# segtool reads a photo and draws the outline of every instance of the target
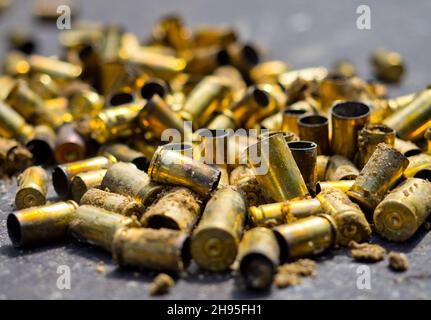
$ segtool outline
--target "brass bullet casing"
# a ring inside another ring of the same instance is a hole
[[[242,195],[238,191],[235,187],[227,186],[227,187],[217,190],[207,204],[200,221],[193,233],[191,241],[191,254],[193,258],[201,268],[212,271],[222,271],[228,269],[237,256],[238,248],[246,217],[246,205]],[[219,212],[223,212],[222,216]]]
[[[199,129],[207,124],[216,110],[221,110],[227,107],[231,101],[231,92],[229,82],[222,77],[212,76],[206,76],[190,93],[187,98],[182,109],[179,113],[182,118],[187,121],[192,121],[193,129]]]
[[[266,129],[272,131],[277,131],[281,130],[282,123],[283,117],[282,112],[278,112],[266,118],[261,121],[260,125],[262,129]]]
[[[318,155],[316,158],[316,181],[321,181],[326,180],[326,174],[328,166],[330,159],[330,157],[325,155]]]
[[[340,59],[335,62],[332,67],[331,74],[342,77],[349,78],[356,76],[357,72],[356,66],[354,65],[352,61],[345,59]]]
[[[34,127],[34,132],[31,138],[26,142],[26,146],[33,155],[33,158],[36,164],[45,164],[50,163],[53,159],[54,151],[55,147],[56,135],[54,131],[50,126],[44,125],[41,125]]]
[[[308,195],[308,191],[304,180],[292,154],[282,134],[276,134],[262,140],[248,148],[249,156],[248,160],[250,165],[255,171],[257,181],[265,192],[274,200],[278,202],[286,201],[291,199],[304,197]],[[257,159],[252,159],[251,154],[259,154],[260,159],[260,163],[255,163]]]
[[[70,98],[69,105],[70,111],[74,119],[80,119],[87,115],[92,116],[96,116],[104,107],[104,98],[93,90],[87,89],[83,89],[85,90],[80,90],[72,94]]]
[[[299,78],[300,78],[308,82],[311,81],[315,81],[319,82],[326,78],[328,74],[328,69],[323,67],[311,67],[313,68],[308,68],[293,70],[286,72],[281,74],[278,79],[279,81],[285,89],[289,89],[294,82]]]
[[[362,167],[366,164],[376,148],[379,143],[385,143],[393,148],[395,144],[395,130],[386,126],[382,124],[369,124],[362,128],[359,132],[358,137],[359,159],[360,166]]]
[[[98,170],[93,170],[79,173],[71,178],[70,186],[70,190],[72,197],[73,201],[79,202],[85,193],[92,188],[100,186],[100,185],[107,170],[105,169],[100,169]]]
[[[80,173],[95,170],[104,169],[108,168],[117,161],[112,157],[99,156],[95,157],[73,162],[62,164],[55,167],[52,173],[52,180],[53,186],[57,194],[61,197],[66,197],[70,195],[70,184],[72,177]]]
[[[15,138],[20,141],[23,142],[27,141],[33,134],[33,127],[26,123],[25,119],[7,104],[0,100],[0,136],[10,139]]]
[[[185,73],[200,74],[204,75],[213,73],[219,66],[227,65],[230,61],[230,58],[226,49],[223,47],[216,45],[212,46],[203,48],[194,48],[185,54],[184,54],[187,64],[185,69]]]
[[[410,141],[403,140],[398,138],[395,138],[394,147],[396,149],[401,153],[407,157],[408,157],[420,154],[423,151],[417,145]]]
[[[243,94],[247,87],[247,86],[240,72],[234,67],[230,65],[225,65],[217,68],[213,73],[215,75],[223,78],[228,81],[232,89],[233,101],[236,101],[241,98]]]
[[[238,260],[239,262],[239,274],[241,279],[248,288],[261,290],[268,289],[272,284],[275,272],[280,261],[280,249],[276,238],[274,234],[270,229],[257,227],[245,232],[239,246]]]
[[[226,46],[236,41],[237,37],[236,31],[231,28],[227,27],[215,27],[211,26],[209,27],[200,27],[194,30],[193,31],[193,47],[210,47],[216,45],[222,46]]]
[[[149,162],[150,162],[147,158],[143,153],[133,149],[128,146],[128,145],[120,143],[113,143],[111,144],[103,145],[100,149],[99,154],[101,155],[108,154],[112,156],[120,162],[130,162],[136,166],[139,170],[147,171],[149,166]]]
[[[335,188],[325,188],[315,197],[320,201],[322,210],[326,214],[330,215],[335,221],[337,228],[337,243],[341,245],[348,245],[350,241],[361,242],[368,241],[371,236],[371,228],[364,214],[356,203],[353,203],[343,191]]]
[[[138,87],[140,94],[141,98],[148,100],[152,98],[156,95],[163,99],[167,97],[171,90],[169,84],[165,81],[161,79],[155,78],[151,78],[147,80],[145,80],[145,81],[139,89]]]
[[[289,131],[294,133],[299,136],[300,135],[299,130],[298,121],[300,117],[304,116],[307,112],[305,109],[292,109],[288,107],[283,110],[283,115],[281,129],[283,131]]]
[[[332,131],[331,149],[334,154],[341,155],[353,160],[353,158],[357,150],[357,136],[359,131],[369,122],[370,116],[370,107],[367,105],[359,102],[351,101],[336,103],[331,109]]]
[[[152,42],[156,44],[160,44],[172,47],[176,50],[179,51],[187,49],[191,45],[192,37],[191,31],[186,27],[181,17],[175,14],[168,14],[170,15],[163,16],[160,20],[154,27],[152,31]]]
[[[121,266],[125,266],[137,267],[156,270],[170,271],[179,273],[185,271],[191,261],[190,254],[190,240],[189,235],[180,231],[165,229],[135,228],[124,229],[117,233],[114,239],[113,248],[113,259]]]
[[[222,173],[217,168],[204,164],[189,157],[183,155],[173,150],[168,150],[160,146],[156,151],[152,159],[148,170],[148,174],[151,180],[162,183],[177,185],[181,185],[189,188],[203,196],[207,196],[217,188]]]
[[[249,219],[252,223],[252,225],[260,227],[273,227],[279,225],[293,222],[298,219],[302,219],[309,216],[321,213],[321,203],[315,198],[310,199],[298,200],[266,204],[257,206],[251,206],[248,211]]]
[[[427,153],[430,154],[431,154],[431,127],[428,127],[424,134],[424,139],[426,140],[427,144]]]
[[[394,83],[399,82],[403,75],[405,71],[405,67],[404,62],[401,56],[398,52],[388,50],[383,48],[379,48],[373,52],[370,58],[370,61],[374,69],[374,75],[378,78],[382,80],[390,83]]]
[[[326,179],[321,179],[324,180],[332,181],[345,180],[354,180],[359,175],[359,171],[356,167],[350,160],[343,156],[335,155],[330,157],[326,173]]]
[[[54,129],[58,129],[64,124],[72,122],[73,117],[69,111],[68,104],[68,99],[64,97],[59,97],[57,98],[44,100],[44,111],[38,117],[35,123],[37,125],[45,124],[50,126]]]
[[[316,142],[317,146],[317,155],[328,155],[330,152],[329,136],[328,121],[327,117],[320,115],[304,115],[299,118],[297,124],[301,140]]]
[[[431,211],[431,182],[425,180],[414,178],[409,178],[390,192],[376,208],[374,212],[374,224],[379,234],[383,237],[391,241],[405,241],[414,235],[414,234],[428,217]]]
[[[396,132],[398,137],[405,140],[416,140],[422,138],[425,131],[431,124],[431,89],[426,89],[417,94],[413,101],[405,107],[397,111],[388,117],[384,119],[383,123],[389,127],[393,128]]]
[[[289,71],[291,67],[283,61],[273,60],[259,63],[253,67],[250,71],[250,79],[255,83],[278,83],[278,77],[282,74]]]
[[[138,119],[139,125],[143,130],[150,131],[154,138],[161,139],[164,134],[166,134],[167,130],[175,130],[181,134],[181,138],[188,142],[191,138],[192,128],[185,125],[183,121],[166,103],[159,95],[155,95],[146,103],[143,109],[139,112]]]
[[[300,171],[308,190],[311,195],[315,195],[316,175],[317,147],[317,143],[307,141],[297,141],[293,142],[289,142],[287,143],[290,150]]]
[[[58,11],[59,6],[64,5],[68,5],[72,19],[76,18],[80,10],[78,3],[70,0],[52,0],[48,1],[42,0],[35,1],[33,6],[32,13],[34,16],[41,20],[50,21],[56,21],[58,18],[60,13]]]
[[[136,97],[129,87],[125,87],[119,89],[108,96],[106,104],[110,107],[114,107],[124,105],[131,104],[136,101]]]
[[[19,175],[17,180],[18,184],[18,188],[15,197],[15,204],[17,209],[23,209],[36,206],[41,206],[46,203],[47,185],[47,175],[44,169],[40,167],[34,166],[28,168],[22,173]]]
[[[142,226],[157,229],[163,228],[184,231],[182,232],[190,233],[199,219],[201,211],[202,201],[198,195],[189,189],[182,187],[175,187],[162,194],[156,201],[145,213],[141,220]]]
[[[50,99],[59,97],[61,95],[61,91],[60,87],[54,79],[48,75],[40,73],[35,73],[37,74],[32,75],[29,81],[29,85],[31,89],[43,99]]]
[[[431,155],[423,153],[408,157],[409,163],[403,174],[405,178],[414,178],[412,177],[424,179],[431,181]]]
[[[15,140],[11,139],[7,139],[0,137],[0,176],[5,175],[13,175],[23,170],[28,167],[32,164],[32,154],[28,150]]]
[[[33,54],[29,56],[28,61],[32,72],[37,72],[47,74],[55,79],[69,80],[73,80],[78,78],[81,74],[82,70],[81,66],[72,63],[59,60],[55,58],[38,55]]]
[[[380,203],[387,192],[399,179],[409,164],[409,160],[395,149],[384,143],[377,144],[377,146],[375,151],[356,179],[354,184],[347,193],[347,194],[353,201],[357,203],[366,211],[372,211]]]
[[[115,233],[124,228],[131,228],[140,226],[137,220],[126,216],[97,207],[88,205],[83,205],[78,207],[72,217],[69,227],[71,235],[76,239],[81,242],[87,243],[104,249],[108,251],[111,251]]]
[[[84,158],[86,150],[86,146],[85,142],[82,137],[78,134],[74,128],[73,124],[67,123],[60,127],[57,133],[55,144],[54,153],[54,157],[57,163],[61,164],[80,160]]]
[[[8,95],[10,91],[11,91],[15,84],[16,80],[12,77],[8,75],[3,75],[1,76],[0,77],[0,100],[4,100]]]
[[[252,43],[244,43],[234,42],[227,46],[227,51],[229,58],[230,64],[237,68],[246,78],[249,78],[249,73],[251,69],[261,61],[262,57],[262,53],[256,45]]]
[[[144,172],[136,168],[136,166],[130,163],[119,162],[110,167],[103,178],[101,185],[101,189],[120,194],[125,196],[129,196],[142,203],[145,207],[151,204],[159,193],[164,189],[164,187],[151,182],[149,176]]]
[[[28,74],[30,70],[30,66],[28,62],[27,56],[22,53],[18,51],[11,51],[11,52],[7,54],[3,62],[3,70],[5,74],[12,76],[19,76],[26,75]]]
[[[204,159],[204,163],[210,165],[215,165],[218,167],[226,167],[228,163],[232,163],[229,160],[228,145],[230,138],[233,134],[233,131],[221,129],[212,130],[204,128],[195,132],[199,145],[201,153],[201,157]]]
[[[39,207],[25,209],[9,214],[7,221],[7,227],[10,240],[15,247],[23,247],[46,242],[62,240],[66,237],[70,222],[75,211],[78,206],[74,201],[68,201],[66,202],[60,202]]]
[[[102,144],[117,138],[128,137],[132,136],[137,131],[137,125],[136,120],[139,113],[144,107],[144,103],[133,103],[124,105],[118,106],[103,110],[94,118],[92,119],[90,124],[92,132],[92,137],[98,142]]]
[[[356,180],[339,180],[335,181],[319,181],[316,185],[316,194],[320,193],[323,190],[329,188],[334,188],[346,193],[353,185],[355,181]]]
[[[89,188],[83,195],[80,199],[79,206],[87,205],[92,206],[104,209],[108,211],[113,212],[129,217],[136,216],[134,217],[140,218],[144,210],[142,204],[126,196],[102,190],[95,188]]]
[[[336,224],[332,217],[325,215],[319,215],[301,219],[290,224],[286,224],[275,227],[273,230],[277,238],[280,248],[282,261],[321,254],[322,253],[335,245],[336,241]]]

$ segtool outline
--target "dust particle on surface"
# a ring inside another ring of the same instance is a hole
[[[100,261],[97,266],[96,269],[97,272],[102,274],[106,273],[106,268],[103,261]]]
[[[383,260],[387,251],[382,247],[376,244],[363,243],[359,244],[353,241],[348,244],[351,249],[351,255],[353,259],[357,261],[370,262],[377,262]]]
[[[298,285],[302,283],[302,281],[301,277],[296,274],[282,273],[277,273],[274,279],[274,284],[279,288],[285,288],[291,286]]]
[[[150,295],[154,296],[155,295],[160,295],[167,294],[174,285],[175,283],[172,277],[164,273],[160,273],[155,277],[153,281],[150,285],[149,287],[149,291]]]
[[[399,272],[406,271],[409,267],[409,262],[405,254],[397,252],[390,252],[388,256],[389,262],[389,266],[392,270],[397,271],[401,271]]]

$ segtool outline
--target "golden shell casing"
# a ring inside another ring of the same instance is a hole
[[[100,185],[107,170],[105,169],[100,169],[98,170],[93,170],[79,173],[71,178],[70,187],[72,198],[74,201],[79,202],[84,194],[90,189],[94,187],[100,186]]]
[[[348,78],[356,76],[357,71],[356,67],[353,63],[352,61],[345,59],[340,59],[335,62],[332,67],[331,74],[335,74],[334,75],[343,77]]]
[[[14,175],[15,174],[22,171],[27,167],[31,166],[32,162],[32,154],[24,147],[20,143],[13,139],[7,139],[0,137],[0,174]]]
[[[272,227],[283,224],[292,222],[296,220],[320,213],[321,213],[321,204],[317,199],[313,198],[314,199],[308,199],[265,204],[258,206],[251,206],[248,210],[248,216],[253,226],[264,227]]]
[[[431,211],[431,182],[425,180],[414,178],[410,178],[389,193],[381,203],[379,204],[374,212],[374,224],[379,234],[385,238],[392,241],[404,241],[410,238],[418,229],[427,218]]]
[[[410,141],[403,140],[398,138],[395,138],[394,147],[396,149],[401,153],[407,157],[413,156],[421,153],[422,151],[417,145]]]
[[[265,195],[257,181],[252,169],[245,166],[239,166],[231,171],[229,178],[229,184],[238,188],[243,194],[246,200],[247,206],[255,206],[270,202],[272,200]]]
[[[326,179],[326,174],[328,166],[330,159],[330,157],[325,155],[318,155],[316,158],[316,181],[322,181]]]
[[[80,206],[84,205],[88,205],[97,207],[129,217],[133,216],[140,217],[144,211],[142,204],[136,201],[129,197],[106,191],[95,188],[90,188],[81,198],[79,204]]]
[[[243,197],[235,187],[228,186],[224,188],[217,190],[207,204],[201,219],[193,233],[191,241],[191,253],[194,260],[204,269],[212,271],[220,271],[228,269],[235,259],[237,254],[239,241],[241,237],[246,216],[246,206]],[[219,212],[223,212],[222,216]]]
[[[18,176],[18,187],[15,198],[15,204],[18,209],[22,209],[37,206],[41,206],[46,203],[47,185],[47,175],[45,170],[40,167],[33,166],[26,169],[23,173]]]
[[[294,70],[283,73],[278,77],[278,81],[282,84],[285,89],[289,89],[292,84],[299,78],[300,78],[306,81],[321,81],[328,76],[328,69],[324,67],[313,67],[311,68],[306,68]]]
[[[322,210],[326,214],[330,215],[335,221],[337,229],[337,243],[341,245],[348,245],[350,241],[361,242],[368,241],[371,236],[371,228],[364,214],[357,204],[353,203],[343,191],[333,188],[325,188],[315,197],[320,201]]]
[[[404,61],[399,53],[394,51],[390,51],[383,48],[379,48],[374,51],[370,57],[370,61],[373,67],[375,76],[380,79],[387,82],[394,83],[399,82],[404,73],[405,69]]]
[[[326,173],[326,180],[330,181],[347,180],[354,180],[359,175],[359,171],[356,167],[350,160],[343,156],[339,155],[335,155],[330,157]]]
[[[328,120],[325,116],[319,115],[306,115],[299,118],[297,123],[299,131],[299,135],[302,140],[315,142],[317,145],[317,155],[328,155],[330,151],[329,138]]]
[[[122,195],[129,196],[143,203],[144,207],[150,205],[156,197],[165,187],[151,182],[149,176],[144,172],[136,168],[136,166],[130,163],[119,162],[110,167],[107,171],[102,181],[101,186],[103,190],[108,190]]]
[[[366,211],[372,211],[380,203],[387,192],[398,180],[402,175],[409,163],[408,159],[394,148],[389,146],[384,143],[377,144],[377,146],[375,151],[356,179],[355,182],[351,188],[347,193],[351,200],[357,203]]]
[[[281,252],[281,260],[285,261],[289,259],[293,259],[321,254],[322,253],[335,245],[336,241],[336,225],[334,219],[327,215],[319,215],[301,219],[290,224],[286,224],[272,228],[278,240]]]
[[[345,101],[347,102],[336,103],[331,109],[331,118],[332,134],[331,147],[333,154],[342,155],[352,160],[356,152],[358,144],[357,139],[358,132],[362,129],[364,125],[368,123],[370,119],[370,107],[363,103],[352,101]]]
[[[30,208],[14,212],[9,215],[7,219],[7,223],[8,233],[12,243],[16,247],[30,246],[31,245],[40,243],[60,240],[66,237],[70,221],[71,221],[73,214],[78,206],[74,201],[68,201],[66,202],[60,202],[39,207]]]
[[[320,193],[323,190],[327,188],[334,188],[342,191],[343,192],[347,192],[353,185],[355,181],[356,180],[337,180],[333,181],[319,181],[316,185],[316,194]]]
[[[165,229],[135,228],[124,229],[117,233],[114,239],[112,250],[113,254],[113,259],[121,266],[127,266],[145,268],[160,271],[170,271],[179,273],[185,271],[190,262],[190,243],[189,236],[185,233],[180,231]]]
[[[316,173],[317,149],[317,144],[313,142],[307,141],[296,141],[294,142],[288,142],[288,146],[297,164],[308,190],[311,195],[315,194],[316,177]]]
[[[276,238],[272,230],[266,228],[258,227],[245,232],[239,246],[238,256],[239,266],[239,275],[247,287],[261,290],[269,288],[272,284],[274,275],[280,260],[280,249]]]
[[[54,131],[50,126],[44,125],[40,125],[35,127],[34,128],[34,132],[32,136],[26,143],[26,147],[32,152],[35,163],[46,164],[52,161],[55,147],[56,135]]]
[[[216,27],[211,26],[207,27],[203,26],[204,27],[199,27],[193,30],[193,47],[207,47],[217,45],[225,46],[236,41],[237,41],[237,35],[235,30],[229,27]]]
[[[188,233],[190,233],[200,217],[202,202],[199,196],[189,189],[182,187],[175,187],[162,194],[158,199],[145,213],[141,220],[142,226],[157,229],[163,228],[178,230]]]
[[[47,99],[56,98],[61,96],[61,90],[59,85],[55,82],[53,78],[46,74],[40,73],[36,73],[30,78],[29,83],[30,88],[43,99]]]
[[[71,114],[75,119],[79,119],[87,115],[96,116],[104,107],[105,102],[103,97],[93,90],[89,89],[82,89],[74,93],[70,98],[69,106]]]
[[[208,194],[217,188],[222,173],[216,168],[199,162],[181,154],[173,150],[167,150],[160,146],[156,151],[152,159],[148,170],[148,174],[152,180],[162,183],[180,185],[187,187],[204,196],[208,196]]]
[[[0,101],[0,136],[10,139],[11,138],[15,138],[20,141],[23,142],[27,141],[29,138],[33,136],[33,127],[26,123],[25,119],[9,106],[2,101]]]
[[[80,161],[72,162],[60,165],[54,168],[52,175],[52,182],[55,190],[60,197],[65,197],[69,195],[70,191],[70,182],[72,177],[78,174],[83,172],[101,169],[105,169],[109,167],[116,162],[115,158],[111,157],[99,156],[95,157],[86,159]]]
[[[81,66],[72,63],[59,60],[55,58],[40,56],[42,55],[36,55],[32,54],[34,55],[30,55],[28,60],[31,70],[34,72],[44,73],[49,75],[55,79],[59,79],[72,80],[77,78],[81,75],[82,71]]]
[[[115,234],[122,228],[131,228],[140,226],[136,219],[133,219],[98,207],[87,205],[82,205],[76,209],[69,226],[69,230],[72,236],[79,241],[83,242],[111,251]]]
[[[390,146],[393,147],[395,143],[395,130],[386,126],[382,124],[369,124],[363,127],[359,132],[358,137],[359,162],[362,167],[366,164],[376,148],[379,143],[385,143]]]
[[[284,131],[289,131],[299,136],[300,134],[299,132],[298,119],[303,116],[307,113],[307,110],[303,109],[293,109],[289,107],[288,107],[283,110],[282,119],[281,130]]]
[[[384,119],[383,123],[388,126],[396,130],[397,136],[402,139],[409,140],[416,140],[422,138],[425,131],[431,124],[431,89],[426,89],[417,94],[415,98],[405,107],[401,109]]]
[[[412,177],[424,179],[431,181],[431,155],[423,153],[409,157],[409,164],[405,170],[403,174],[405,178],[414,178]]]
[[[60,127],[58,131],[55,143],[54,154],[55,159],[57,163],[61,164],[80,160],[84,158],[86,150],[86,146],[85,142],[81,136],[77,133],[72,124],[68,123]]]
[[[150,162],[147,158],[143,153],[133,149],[128,146],[128,145],[120,143],[114,143],[110,144],[104,145],[100,148],[99,154],[103,155],[104,154],[109,154],[115,158],[120,162],[130,162],[136,166],[139,170],[147,171],[149,166],[149,162]]]
[[[270,61],[262,62],[254,66],[250,71],[250,79],[255,83],[277,83],[279,76],[284,73],[289,71],[291,67],[283,61],[275,60]]]
[[[248,148],[249,154],[253,153],[260,153],[261,164],[256,163],[249,157],[248,162],[256,171],[262,169],[266,172],[257,172],[256,177],[257,181],[272,199],[279,202],[286,201],[294,198],[308,196],[308,191],[305,182],[289,148],[282,134],[276,134],[262,140]]]
[[[426,140],[427,144],[427,153],[430,154],[431,154],[431,127],[428,127],[424,134],[424,139]]]

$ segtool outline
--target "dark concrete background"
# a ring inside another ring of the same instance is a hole
[[[244,40],[256,40],[268,49],[269,57],[286,60],[296,68],[319,65],[330,66],[336,58],[349,58],[357,64],[363,78],[371,77],[367,54],[379,45],[400,51],[407,61],[408,73],[402,84],[389,90],[392,95],[402,94],[421,89],[431,82],[431,67],[428,53],[431,24],[429,17],[431,1],[348,1],[272,0],[230,0],[149,1],[145,0],[81,0],[81,19],[122,23],[132,32],[145,36],[160,16],[172,12],[179,12],[190,26],[218,24],[235,26]],[[120,270],[112,264],[110,256],[102,251],[75,243],[67,243],[41,247],[25,251],[14,249],[8,239],[5,220],[8,213],[12,211],[16,185],[2,181],[0,185],[0,299],[148,299],[148,286],[154,274]],[[371,269],[371,290],[360,290],[356,288],[358,263],[352,261],[346,250],[335,250],[318,259],[317,277],[304,280],[302,285],[281,290],[273,288],[270,292],[259,294],[242,291],[238,289],[232,276],[228,274],[200,274],[192,267],[190,276],[177,282],[171,293],[160,299],[220,299],[243,298],[286,299],[431,299],[431,235],[422,230],[412,240],[401,244],[390,244],[377,238],[372,239],[388,248],[406,253],[411,263],[410,269],[404,273],[395,273],[389,270],[386,261],[368,265]],[[41,42],[40,52],[52,55],[58,53],[57,31],[54,24],[40,24],[32,18],[30,11],[33,1],[17,0],[12,8],[0,16],[0,54],[4,53],[7,48],[3,45],[7,30],[20,26],[31,27]],[[356,7],[364,3],[371,7],[371,30],[360,31],[356,27]],[[71,269],[71,290],[58,290],[56,286],[58,265],[68,265]],[[106,268],[106,273],[100,273],[95,269],[102,260]],[[55,193],[50,189],[51,200]]]

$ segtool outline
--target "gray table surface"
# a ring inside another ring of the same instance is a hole
[[[390,92],[393,96],[418,90],[431,82],[431,66],[428,53],[431,24],[429,17],[431,1],[368,1],[252,0],[237,1],[220,0],[158,1],[138,0],[90,0],[81,2],[81,19],[122,23],[131,31],[143,36],[148,34],[151,27],[161,15],[173,12],[179,12],[190,26],[218,24],[235,26],[243,39],[257,41],[267,48],[269,57],[286,60],[296,68],[319,65],[330,66],[336,58],[348,58],[355,62],[364,78],[371,78],[368,58],[370,51],[381,45],[401,52],[407,61],[408,74],[400,86],[392,87]],[[66,243],[40,247],[30,250],[17,250],[11,246],[6,229],[6,216],[12,209],[16,185],[2,181],[0,185],[0,299],[150,299],[147,288],[154,274],[120,270],[112,263],[109,255],[97,249],[74,243]],[[359,264],[352,261],[346,249],[334,250],[318,259],[317,277],[305,279],[302,285],[281,290],[274,288],[268,292],[258,294],[239,290],[231,274],[200,274],[192,266],[191,275],[178,281],[170,294],[156,299],[235,299],[239,298],[284,299],[431,299],[431,235],[421,229],[410,241],[400,244],[391,244],[376,238],[372,239],[387,248],[406,253],[412,266],[406,273],[395,273],[389,270],[387,261],[368,265],[371,270],[371,289],[359,290],[357,286]],[[53,25],[37,23],[29,13],[33,1],[17,0],[12,8],[0,16],[0,44],[4,41],[8,30],[15,27],[31,27],[40,41],[40,53],[52,55],[58,53],[57,31]],[[356,7],[365,3],[371,7],[371,30],[358,30],[356,26]],[[59,290],[56,285],[58,277],[57,271],[58,265],[68,265],[71,270],[71,290]],[[101,260],[106,268],[106,273],[99,273],[96,269]],[[0,53],[4,54],[6,45],[0,45]],[[55,200],[54,192],[50,189],[50,199]]]

